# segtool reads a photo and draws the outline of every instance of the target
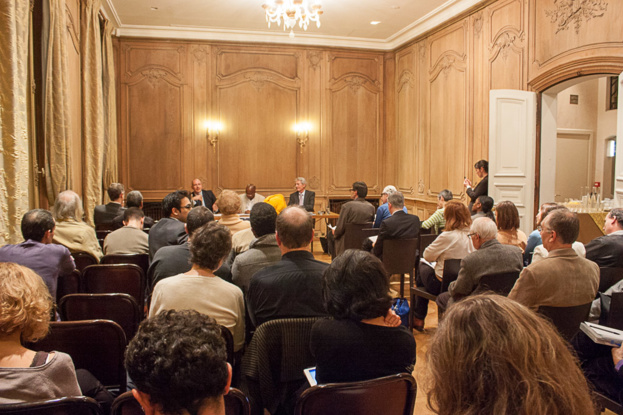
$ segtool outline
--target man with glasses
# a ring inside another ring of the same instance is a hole
[[[623,209],[619,208],[615,208],[609,212],[605,220],[603,229],[606,235],[594,239],[585,245],[586,251],[586,258],[596,263],[601,267],[623,267]]]
[[[159,249],[164,246],[177,245],[184,243],[187,238],[184,225],[188,214],[193,207],[186,191],[177,191],[167,195],[163,200],[163,213],[165,217],[157,222],[151,229],[149,235],[149,246],[150,258],[152,258]]]
[[[572,249],[572,244],[579,234],[579,220],[576,214],[566,209],[556,209],[549,213],[539,228],[544,247],[549,252],[548,257],[536,263],[533,263],[524,269],[508,297],[519,302],[536,311],[539,306],[570,307],[588,303],[595,298],[599,284],[599,267],[593,262],[581,257]]]

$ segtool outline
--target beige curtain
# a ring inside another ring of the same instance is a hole
[[[28,98],[29,38],[29,26],[30,2],[23,0],[1,0],[0,5],[0,137],[1,142],[0,153],[0,245],[19,242],[22,238],[20,228],[21,217],[29,209],[29,135]]]
[[[112,41],[112,34],[114,27],[109,21],[105,21],[104,24],[102,44],[103,91],[104,105],[104,173],[103,188],[107,189],[110,184],[118,182],[117,147],[117,130],[115,76],[114,57]]]
[[[59,192],[72,188],[71,177],[72,162],[71,155],[71,119],[69,105],[69,90],[67,48],[66,41],[67,21],[65,0],[49,0],[49,30],[47,34],[47,57],[45,65],[44,119],[46,189],[49,203],[53,204]]]
[[[102,203],[102,196],[105,131],[104,124],[104,100],[102,76],[102,53],[99,14],[101,0],[82,0],[81,11],[81,62],[82,84],[82,111],[83,173],[83,194],[86,222],[93,225],[93,211],[95,206]]]

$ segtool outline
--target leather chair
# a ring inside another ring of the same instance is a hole
[[[69,321],[99,319],[111,320],[120,325],[124,331],[128,343],[133,338],[137,331],[142,315],[138,305],[133,297],[127,294],[121,293],[110,293],[108,294],[71,294],[62,298],[58,305],[58,311],[63,321]]]
[[[410,374],[398,374],[390,376],[359,382],[338,383],[314,386],[304,391],[297,401],[295,415],[341,415],[346,414],[369,415],[413,415],[417,389],[416,381]]]
[[[446,259],[444,263],[444,269],[442,277],[440,294],[448,290],[449,284],[457,279],[460,266],[461,259]],[[416,296],[422,297],[427,299],[430,301],[435,301],[438,295],[434,295],[428,292],[422,287],[417,287],[415,283],[415,278],[413,278],[410,283],[410,305],[411,303],[409,321],[411,326],[413,321],[413,310]],[[443,310],[439,309],[438,314],[439,318],[441,318],[443,314]]]
[[[145,275],[147,275],[147,271],[149,267],[149,254],[107,254],[102,257],[99,264],[133,264],[137,265],[142,268]]]
[[[599,324],[614,328],[619,330],[623,330],[623,292],[615,292],[610,295],[600,294],[602,306],[601,313],[599,320]],[[604,301],[609,300],[609,305],[606,312],[604,305]]]
[[[600,280],[599,285],[598,292],[605,292],[609,288],[615,284],[623,279],[623,268],[618,268],[614,267],[612,268],[604,267],[600,267]]]
[[[81,288],[81,272],[77,269],[70,273],[63,275],[59,275],[57,282],[56,302],[58,302],[66,295],[79,293]]]
[[[83,396],[77,396],[75,397],[67,397],[23,403],[5,404],[0,405],[0,414],[25,415],[104,415],[104,411],[94,399]]]
[[[492,291],[499,295],[508,296],[519,276],[520,272],[518,271],[505,273],[491,274],[482,276],[476,289],[475,288],[474,294],[490,291]]]
[[[139,310],[143,310],[144,305],[145,289],[146,281],[144,272],[139,266],[132,264],[106,264],[102,265],[91,265],[84,269],[83,274],[83,288],[86,293],[92,293],[96,294],[105,293],[125,293],[133,296],[139,306]]]
[[[97,229],[96,232],[96,236],[98,240],[98,242],[102,250],[104,249],[104,241],[107,235],[111,233],[113,231],[110,229]]]
[[[587,320],[592,302],[588,303],[575,306],[565,307],[539,306],[538,313],[550,320],[557,329],[561,336],[569,342],[579,330],[580,323]]]
[[[361,249],[363,242],[369,235],[362,230],[365,228],[372,228],[374,222],[370,222],[362,224],[348,223],[345,225],[344,242],[344,249]]]
[[[90,254],[85,252],[80,251],[71,253],[71,254],[74,259],[75,264],[77,269],[81,272],[88,266],[98,264],[98,260]]]
[[[400,274],[400,298],[404,298],[404,274],[408,274],[411,282],[415,277],[414,266],[417,255],[419,241],[417,237],[412,239],[389,239],[383,241],[383,263],[386,270],[389,275]]]
[[[55,350],[69,354],[72,358],[75,368],[88,370],[107,388],[118,388],[121,393],[126,391],[126,372],[123,364],[126,339],[123,329],[115,322],[108,320],[83,320],[81,321],[72,321],[50,322],[50,333],[43,339],[35,343],[28,343],[27,347],[36,351],[51,351]]]

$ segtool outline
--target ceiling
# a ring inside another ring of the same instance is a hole
[[[116,36],[147,37],[278,43],[301,45],[336,46],[386,50],[391,50],[427,31],[484,0],[321,0],[323,12],[320,29],[314,24],[305,32],[297,26],[294,31],[295,36],[292,40],[283,29],[272,24],[268,29],[262,5],[266,0],[103,0],[103,14],[117,26]],[[371,25],[370,21],[381,21],[376,25]]]

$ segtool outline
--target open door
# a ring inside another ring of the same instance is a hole
[[[520,217],[520,229],[529,234],[532,230],[534,211],[534,201],[536,130],[536,96],[534,92],[515,90],[490,90],[489,143],[489,194],[496,203],[507,200],[511,201],[517,206]],[[621,195],[623,198],[623,170],[621,176]]]
[[[623,143],[623,73],[619,74],[618,93],[617,128],[615,167],[615,175],[614,196],[617,207],[623,207],[623,149],[619,148],[619,143]]]

